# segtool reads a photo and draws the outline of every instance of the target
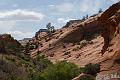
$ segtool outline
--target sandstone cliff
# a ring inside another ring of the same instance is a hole
[[[120,2],[114,4],[108,9],[104,12],[96,15],[96,16],[91,17],[83,21],[73,22],[74,23],[68,22],[63,28],[56,31],[57,32],[52,33],[52,36],[49,38],[50,37],[46,34],[42,35],[42,38],[40,33],[37,37],[39,36],[40,37],[36,39],[35,37],[33,40],[33,42],[38,42],[38,44],[42,44],[42,46],[39,46],[38,49],[34,50],[31,54],[31,57],[35,57],[38,53],[38,52],[43,54],[54,63],[61,60],[64,60],[72,62],[78,65],[79,66],[84,66],[85,64],[92,63],[97,63],[101,65],[101,70],[100,74],[104,74],[108,73],[108,74],[116,72],[117,73],[119,73],[120,71]],[[47,39],[48,37],[49,39]]]

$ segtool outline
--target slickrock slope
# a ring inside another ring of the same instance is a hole
[[[32,42],[38,42],[38,44],[42,44],[42,46],[39,46],[38,49],[34,50],[31,54],[31,57],[35,57],[38,53],[37,52],[44,54],[44,55],[54,63],[61,60],[64,60],[72,62],[78,65],[79,66],[83,66],[89,63],[99,63],[101,66],[101,70],[100,74],[104,74],[111,73],[115,72],[120,73],[120,2],[115,4],[114,4],[108,9],[106,11],[95,16],[85,20],[86,21],[80,21],[74,24],[69,24],[67,28],[67,25],[61,29],[60,29],[55,32],[51,34],[53,35],[49,38],[49,37],[46,33],[42,38],[36,39],[37,38],[32,39],[35,40]],[[97,34],[99,34],[99,36],[94,36]],[[40,36],[42,34],[39,34],[39,38]],[[48,41],[47,38],[48,38],[50,39]]]
[[[101,14],[98,15],[90,18],[85,21],[79,23],[75,25],[69,25],[69,27],[60,29],[61,30],[58,30],[54,33],[52,35],[50,40],[46,42],[45,39],[49,37],[45,35],[44,37],[37,39],[39,40],[35,39],[34,40],[34,41],[38,41],[38,42],[43,44],[45,46],[41,47],[32,53],[31,56],[37,55],[35,54],[38,50],[44,53],[45,54],[50,54],[47,52],[52,51],[53,51],[53,49],[56,51],[58,51],[54,49],[57,49],[61,47],[63,47],[63,45],[66,45],[71,43],[74,44],[78,43],[85,38],[89,36],[91,37],[95,34],[100,32],[100,30],[98,26],[96,25],[98,24],[97,19]],[[52,50],[49,49],[51,49],[52,47]],[[54,52],[49,52],[52,53]]]

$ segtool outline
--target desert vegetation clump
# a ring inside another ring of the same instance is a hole
[[[91,41],[83,40],[79,42],[77,47],[76,47],[71,51],[78,51],[82,48],[89,44],[93,44],[93,42]]]
[[[25,68],[21,67],[19,67],[15,64],[13,62],[9,62],[4,60],[0,60],[0,79],[3,80],[28,80],[28,76],[27,78],[28,75],[25,70]]]
[[[100,70],[100,66],[101,65],[97,64],[90,63],[86,65],[85,66],[80,68],[80,71],[85,74],[90,74],[88,75],[96,76],[98,72],[99,74]]]
[[[69,55],[70,53],[70,51],[65,52],[67,51],[65,51],[64,55]]]
[[[82,48],[80,46],[78,46],[76,47],[71,51],[78,51]]]
[[[75,76],[79,75],[79,68],[74,64],[69,62],[63,61],[58,62],[55,64],[50,64],[52,63],[49,64],[48,60],[47,62],[45,61],[46,62],[42,61],[45,62],[43,64],[47,63],[48,65],[46,68],[43,66],[39,68],[41,70],[39,71],[40,70],[35,71],[37,70],[33,71],[30,70],[30,76],[31,80],[70,80],[74,78]],[[41,59],[41,57],[38,58]],[[39,64],[41,64],[40,62]],[[38,63],[37,64],[38,66]],[[43,68],[45,69],[42,69]]]
[[[82,40],[80,43],[80,48],[82,48],[88,44],[89,43],[85,40]]]
[[[52,64],[49,60],[44,57],[44,55],[38,55],[33,61],[34,64],[37,65],[37,69],[40,71],[46,68],[50,65]]]
[[[100,35],[100,31],[99,31],[95,33],[89,33],[91,32],[84,31],[83,34],[83,40],[91,41],[92,39],[96,38]]]
[[[54,25],[53,27],[50,22],[46,25],[48,37],[50,39],[52,35],[52,33],[56,32],[55,31]]]
[[[53,33],[55,30],[54,26],[51,25],[51,23],[48,23],[46,26],[47,29],[49,34]]]
[[[62,62],[58,62],[58,63],[51,66],[46,69],[41,73],[41,77],[45,78],[43,79],[46,80],[70,80],[79,74],[79,70],[77,66],[71,63],[64,61],[60,61]]]
[[[81,73],[87,74],[86,75],[81,77],[80,80],[92,80],[96,75],[99,71],[100,67],[98,64],[93,64],[91,63],[84,66],[86,67],[80,67],[80,68],[74,64],[69,62],[63,61],[58,62],[55,64],[54,64],[47,59],[46,59],[44,55],[40,54],[34,59],[26,60],[26,59],[18,57],[19,58],[15,57],[12,57],[8,56],[3,60],[4,61],[0,60],[0,75],[1,73],[0,78],[3,80],[9,79],[10,80],[70,80],[77,76]],[[22,73],[23,75],[20,74]]]
[[[104,11],[100,8],[98,12],[98,13],[102,13]]]
[[[81,74],[82,73],[85,75],[81,75],[79,78],[79,80],[95,80],[95,78],[98,72],[99,74],[100,70],[100,66],[101,65],[97,64],[90,63],[88,64],[83,67],[80,67],[79,69]]]
[[[0,40],[0,52],[4,53],[8,53],[9,54],[10,53],[16,55],[18,55],[16,53],[20,52],[24,49],[23,48],[19,43],[11,42],[7,42],[4,40]],[[13,44],[14,44],[14,45],[13,46]]]

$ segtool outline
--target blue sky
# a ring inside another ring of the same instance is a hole
[[[94,14],[98,12],[99,8],[101,8],[104,10],[105,10],[110,6],[118,1],[119,0],[0,0],[0,33],[10,33],[14,38],[19,40],[20,39],[26,38],[33,37],[36,31],[37,31],[41,28],[45,28],[47,23],[50,22],[56,27],[54,28],[61,28],[67,22],[72,19],[80,19],[84,16],[88,14],[89,15],[90,15]]]

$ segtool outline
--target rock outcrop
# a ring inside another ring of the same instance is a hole
[[[120,74],[120,62],[119,64],[120,58],[120,2],[119,2],[115,4],[114,4],[108,9],[104,12],[98,20],[101,27],[103,28],[101,36],[102,35],[104,38],[104,45],[102,51],[102,55],[103,53],[102,59],[101,57],[99,61],[101,64],[101,74],[111,74],[115,73]]]
[[[115,34],[116,36],[119,32],[119,27],[118,26],[120,22],[120,3],[117,3],[113,5],[108,9],[104,12],[98,20],[99,24],[102,28],[103,30],[102,29],[102,34],[101,34],[103,38],[104,36],[104,41],[103,54],[105,52],[110,43],[113,38],[115,38]]]
[[[105,12],[98,14],[83,21],[79,21],[71,23],[72,22],[68,22],[67,25],[53,33],[50,39],[46,41],[45,39],[49,37],[47,35],[41,36],[43,37],[36,40],[34,37],[34,41],[36,41],[40,43],[38,44],[42,43],[43,46],[37,47],[39,48],[35,50],[31,53],[31,57],[35,57],[38,53],[36,52],[40,52],[45,55],[49,59],[53,62],[58,62],[56,61],[64,60],[72,62],[78,65],[79,66],[83,66],[89,63],[97,63],[101,65],[101,70],[100,74],[109,74],[114,72],[119,73],[120,71],[120,2],[114,4],[108,9]],[[84,44],[80,42],[84,40]],[[96,34],[100,35],[96,37],[95,36]],[[40,33],[39,35],[41,35]]]
[[[85,39],[89,39],[92,40],[96,34],[100,34],[101,30],[102,30],[101,27],[98,26],[98,21],[97,21],[98,19],[101,15],[101,13],[84,21],[81,21],[77,20],[73,21],[72,20],[73,24],[69,24],[67,28],[67,25],[69,22],[66,24],[66,26],[59,30],[58,30],[52,34],[51,39],[47,41],[46,40],[48,37],[49,36],[45,34],[44,36],[42,33],[37,36],[37,39],[33,39],[34,44],[36,41],[39,42],[40,45],[41,43],[45,46],[42,47],[38,47],[40,48],[36,50],[32,53],[31,54],[32,57],[35,56],[38,51],[44,53],[44,54],[48,54],[48,52],[53,53],[55,53],[52,51],[57,51],[54,49],[57,49],[63,46],[64,45],[69,44],[73,43],[71,44],[76,44]],[[76,21],[78,22],[75,22]]]
[[[1,34],[0,37],[0,53],[15,53],[15,49],[16,51],[21,48],[22,48],[21,44],[16,40],[9,34]]]

